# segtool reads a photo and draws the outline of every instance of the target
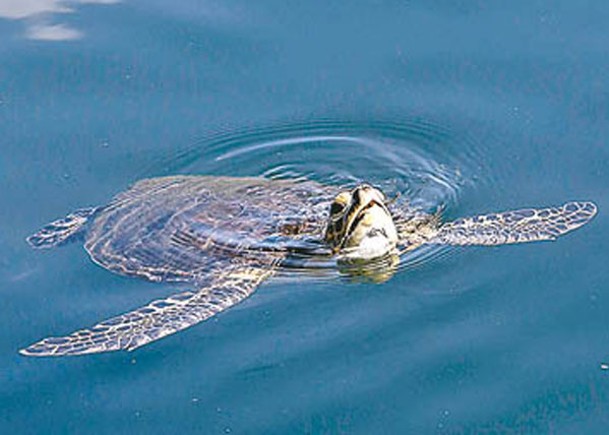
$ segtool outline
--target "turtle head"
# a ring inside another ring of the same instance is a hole
[[[367,184],[362,184],[349,191],[342,191],[334,199],[331,205],[329,219],[324,240],[328,243],[335,253],[341,253],[348,258],[370,259],[380,257],[390,252],[395,248],[398,238],[396,228],[391,214],[386,205],[386,197],[381,191]]]

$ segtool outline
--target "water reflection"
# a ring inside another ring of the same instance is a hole
[[[75,29],[64,23],[53,22],[58,18],[55,16],[74,13],[77,5],[82,4],[116,4],[122,0],[74,0],[70,1],[60,0],[0,0],[0,18],[23,21],[25,28],[25,38],[36,40],[55,41],[75,40],[82,38],[84,34],[81,30]]]

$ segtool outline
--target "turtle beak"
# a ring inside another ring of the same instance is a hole
[[[365,184],[366,185],[359,186],[354,194],[361,202],[366,202],[366,205],[361,208],[356,217],[356,219],[365,213],[366,211],[375,206],[379,206],[381,208],[387,213],[390,214],[385,204],[385,199],[382,193],[377,189],[369,185]]]
[[[372,207],[377,206],[381,208],[387,213],[389,214],[389,212],[386,207],[383,203],[376,200],[377,199],[372,199],[362,208],[359,211],[353,220],[351,227],[355,227],[364,217],[365,215]]]

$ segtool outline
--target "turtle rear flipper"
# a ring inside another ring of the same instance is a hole
[[[91,217],[99,208],[92,207],[79,209],[69,214],[63,218],[52,222],[46,225],[34,234],[30,235],[26,240],[33,248],[41,249],[54,247],[67,242],[80,232]]]
[[[437,233],[427,242],[433,244],[462,245],[496,245],[548,240],[553,240],[560,236],[578,228],[590,221],[597,214],[597,208],[594,203],[586,201],[575,201],[566,203],[561,206],[536,209],[523,209],[483,215],[460,219],[440,226]]]

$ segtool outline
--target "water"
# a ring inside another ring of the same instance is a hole
[[[127,0],[17,2],[0,0],[0,182],[2,186],[0,216],[0,432],[7,433],[446,433],[509,432],[528,433],[604,433],[609,422],[609,308],[607,259],[609,160],[608,8],[604,2],[512,2],[508,5],[455,2],[306,2],[184,1],[170,7],[167,2]],[[431,210],[444,204],[446,219],[518,207],[558,204],[571,199],[594,199],[601,211],[592,223],[557,242],[424,253],[384,284],[338,280],[282,280],[264,285],[253,297],[217,318],[135,352],[60,359],[26,359],[16,351],[44,335],[66,333],[171,293],[175,289],[114,275],[92,264],[77,244],[47,252],[30,251],[23,239],[37,227],[78,207],[100,204],[141,177],[186,173],[311,179],[343,186],[365,179]]]

